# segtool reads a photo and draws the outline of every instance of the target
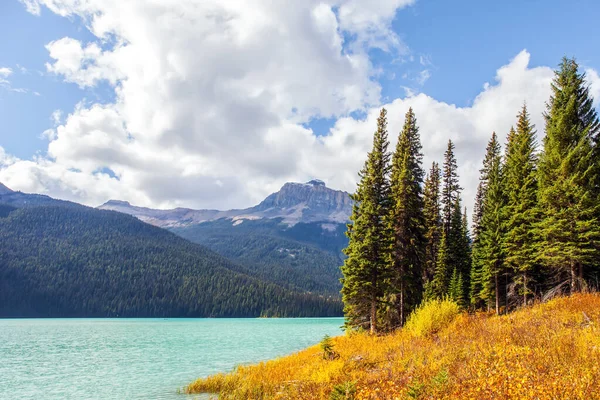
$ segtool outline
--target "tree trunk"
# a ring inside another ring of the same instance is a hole
[[[370,332],[371,334],[375,334],[377,330],[376,323],[376,300],[372,298],[371,302],[370,319]]]
[[[401,280],[400,287],[400,326],[404,326],[404,321],[405,320],[404,313],[404,285],[403,280]]]
[[[527,304],[527,277],[526,273],[524,273],[523,278],[523,291],[524,289],[523,297],[523,301],[524,301],[523,305],[526,306]]]
[[[571,293],[575,293],[577,290],[577,272],[576,263],[572,260],[570,265],[571,281]]]
[[[499,315],[499,290],[498,273],[495,273],[495,298],[496,314]]]

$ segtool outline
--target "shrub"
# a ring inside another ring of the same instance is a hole
[[[339,355],[334,349],[333,341],[329,335],[325,335],[320,344],[320,346],[323,352],[323,359],[328,360],[333,360],[339,358]]]
[[[356,386],[354,382],[346,382],[339,384],[334,387],[329,400],[352,400],[355,398],[356,390]]]
[[[409,331],[415,336],[424,336],[436,333],[451,323],[460,311],[459,305],[455,302],[447,299],[442,300],[430,300],[423,303],[410,315],[404,329]]]

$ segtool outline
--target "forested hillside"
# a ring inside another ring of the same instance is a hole
[[[201,246],[189,242],[167,231],[144,223],[131,216],[110,211],[97,210],[81,206],[50,206],[15,209],[4,205],[0,211],[0,317],[247,317],[270,316],[331,316],[341,314],[340,301],[284,289],[278,285],[255,278],[244,268]]]
[[[285,286],[301,290],[327,294],[339,297],[341,275],[339,266],[343,263],[343,255],[341,251],[347,244],[344,224],[327,223],[328,230],[323,228],[323,223],[299,223],[290,227],[279,219],[246,220],[237,225],[227,218],[179,228],[170,228],[173,232],[195,243],[199,243],[228,258],[238,261],[261,277]]]

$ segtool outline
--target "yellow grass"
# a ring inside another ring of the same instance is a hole
[[[241,366],[231,373],[217,375],[196,381],[187,388],[192,393],[219,393],[221,399],[412,399],[600,399],[600,295],[587,294],[558,299],[500,317],[483,314],[472,315],[460,314],[435,333],[417,334],[408,329],[387,336],[375,337],[362,334],[333,338],[334,350],[340,355],[336,360],[324,360],[319,345],[289,356],[252,366]],[[347,397],[338,393],[350,393]],[[332,395],[336,385],[338,390]]]

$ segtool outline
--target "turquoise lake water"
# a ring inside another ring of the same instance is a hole
[[[325,334],[333,336],[341,334],[340,326],[344,323],[342,318],[303,318],[299,319],[42,319],[0,320],[0,399],[176,399],[187,400],[198,397],[177,394],[177,390],[199,377],[231,369],[238,364],[256,362],[292,353],[319,342]]]

